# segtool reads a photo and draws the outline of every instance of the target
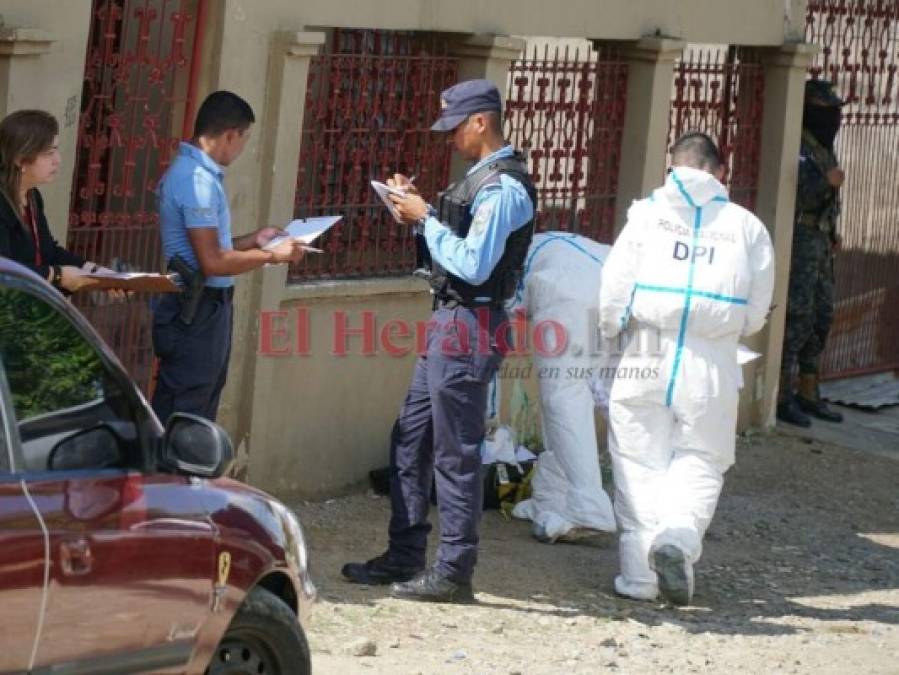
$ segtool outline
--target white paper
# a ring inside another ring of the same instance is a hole
[[[533,461],[537,460],[537,455],[532,452],[526,447],[520,444],[516,449],[515,454],[516,459],[519,463]]]
[[[492,436],[484,439],[481,448],[482,463],[486,465],[501,462],[511,464],[516,464],[515,455],[514,434],[508,426],[500,426],[494,432]]]
[[[399,188],[395,188],[378,181],[373,180],[369,182],[386,207],[394,218],[396,222],[400,223],[402,222],[396,209],[394,204],[390,199],[389,195],[393,194],[398,196],[405,197],[406,192]]]
[[[340,216],[321,216],[302,219],[293,220],[284,228],[287,234],[278,236],[269,241],[262,249],[269,250],[275,247],[281,243],[291,238],[302,244],[310,244],[343,218]]]
[[[760,357],[761,354],[751,350],[742,344],[738,344],[737,357],[738,365],[742,366]]]
[[[91,278],[117,280],[131,280],[149,277],[156,277],[167,276],[156,273],[136,272],[128,272],[102,271],[92,272],[82,269],[78,273]]]

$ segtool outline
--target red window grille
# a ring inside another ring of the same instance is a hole
[[[108,265],[114,258],[145,271],[159,269],[161,258],[155,188],[174,153],[192,115],[189,109],[194,71],[204,0],[93,0],[69,218],[68,247],[87,258]],[[106,304],[104,295],[92,294],[86,297],[76,296],[79,307],[111,345],[133,377],[145,388],[149,383],[153,360],[147,296],[138,294],[125,304]]]
[[[607,47],[544,47],[534,46],[531,56],[514,62],[511,66],[505,116],[505,133],[510,142],[526,154],[539,194],[538,231],[555,230],[573,231],[609,244],[614,238],[614,220],[627,92],[628,70],[617,51]]]
[[[848,103],[843,109],[842,127],[835,144],[837,156],[847,175],[841,191],[842,211],[838,227],[844,242],[835,257],[835,317],[821,365],[822,377],[837,377],[899,369],[899,285],[899,143],[899,2],[879,0],[809,0],[806,39],[822,47],[811,68],[810,75],[833,81],[840,96]]]
[[[675,66],[669,129],[669,148],[680,135],[690,131],[699,131],[709,134],[718,145],[726,166],[725,180],[733,201],[751,210],[755,207],[758,185],[764,93],[764,71],[756,51],[740,47],[717,46],[706,48],[688,48]]]
[[[415,265],[415,244],[410,227],[395,223],[370,186],[370,179],[386,179],[396,170],[416,178],[415,182],[425,197],[432,200],[448,183],[451,151],[447,136],[430,132],[430,126],[440,113],[439,92],[457,82],[458,60],[447,55],[447,41],[417,33],[365,30],[333,30],[323,53],[310,61],[295,202],[295,217],[342,213],[344,219],[322,238],[323,254],[310,254],[289,272],[290,282],[409,274]]]

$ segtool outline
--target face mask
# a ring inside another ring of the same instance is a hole
[[[814,137],[826,148],[832,149],[835,137],[840,128],[841,118],[841,110],[837,107],[814,105],[807,105],[804,110],[803,121],[803,128],[811,132]]]

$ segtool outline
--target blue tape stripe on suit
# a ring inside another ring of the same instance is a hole
[[[694,296],[733,304],[742,305],[749,304],[747,299],[723,295],[694,289],[691,293]],[[636,290],[655,292],[681,294],[687,294],[687,288],[660,286],[642,284],[638,283],[635,287]]]
[[[681,320],[674,360],[666,396],[666,407],[672,406],[675,383],[679,370],[686,333],[691,301],[692,289],[695,267],[695,257],[691,257],[688,275],[688,281],[685,293],[684,308]],[[694,226],[691,250],[695,251],[702,219],[702,209],[696,205],[676,173],[672,172],[671,177],[690,206],[694,208],[695,212]]]
[[[534,259],[541,249],[553,241],[561,241],[573,247],[601,266],[603,262],[574,241],[577,235],[573,233],[569,235],[548,235],[546,240],[542,242],[532,251],[525,264],[523,273],[516,290],[515,303],[520,302],[523,295],[525,281]]]

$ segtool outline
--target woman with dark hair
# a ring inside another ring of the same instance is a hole
[[[58,122],[51,114],[40,110],[20,110],[9,115],[0,122],[0,254],[30,268],[65,294],[70,294],[94,284],[82,271],[97,271],[103,269],[98,265],[88,262],[59,245],[51,234],[43,209],[43,200],[37,187],[54,181],[61,162],[58,146]]]

